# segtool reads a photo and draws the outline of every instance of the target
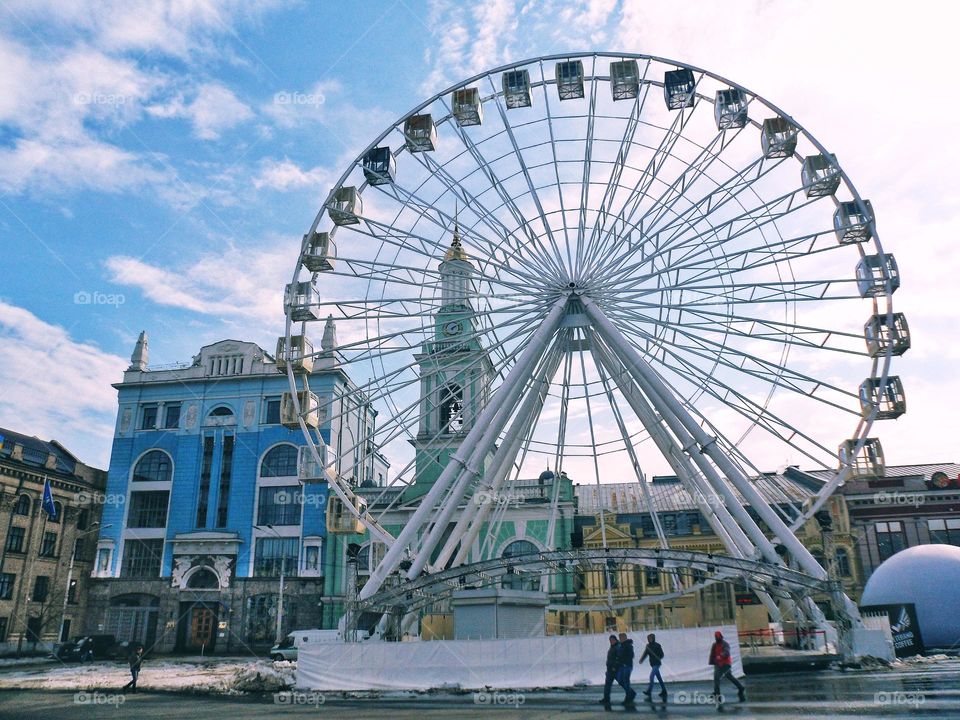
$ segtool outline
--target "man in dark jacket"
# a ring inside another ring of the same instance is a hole
[[[619,643],[616,635],[609,635],[609,647],[606,658],[606,670],[603,696],[601,703],[605,705],[609,705],[611,701],[610,696],[612,685],[617,676],[619,668]]]
[[[133,693],[137,693],[137,683],[138,677],[142,664],[144,650],[143,646],[138,645],[129,656],[129,663],[132,679],[124,686],[123,690],[130,688]]]
[[[655,679],[658,680],[661,689],[660,696],[665,701],[667,697],[667,692],[660,671],[664,654],[662,647],[656,640],[655,635],[651,633],[647,637],[647,645],[638,663],[642,664],[645,659],[649,658],[649,662],[651,667],[648,689],[643,692],[648,700],[652,699],[652,692]]]
[[[618,654],[619,668],[617,681],[623,688],[626,694],[624,704],[628,705],[632,703],[637,693],[631,687],[630,682],[630,678],[632,671],[632,667],[635,656],[633,645],[633,641],[624,633],[619,633],[619,650]]]
[[[745,701],[745,687],[732,674],[731,670],[732,660],[730,654],[730,647],[720,631],[715,631],[715,640],[711,647],[708,662],[714,669],[714,684],[713,695],[719,702],[721,697],[719,686],[720,680],[726,676],[737,688],[740,703]]]

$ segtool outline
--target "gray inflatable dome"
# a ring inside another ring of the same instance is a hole
[[[924,645],[928,648],[960,648],[960,547],[943,544],[928,544],[908,548],[893,555],[880,565],[869,578],[863,593],[860,604],[865,606],[910,603],[914,604]]]

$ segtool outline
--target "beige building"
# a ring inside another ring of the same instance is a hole
[[[84,625],[85,601],[93,563],[101,504],[106,481],[106,472],[84,465],[57,441],[46,441],[0,428],[0,531],[4,537],[0,552],[0,653],[47,651],[58,641],[80,633]],[[49,483],[57,512],[53,518],[41,506],[45,482]]]
[[[672,600],[611,611],[607,607],[671,591],[672,577],[660,570],[631,565],[595,569],[576,575],[577,604],[594,608],[588,611],[551,614],[552,632],[604,632],[610,630],[640,630],[648,628],[693,627],[735,623],[741,631],[767,631],[770,618],[765,606],[746,588],[733,583],[717,583]],[[579,503],[578,531],[584,548],[601,548],[605,546],[612,548],[659,548],[650,513],[646,511],[640,488],[636,483],[576,487]],[[855,542],[844,496],[834,495],[817,518],[807,522],[797,536],[852,598],[860,597],[864,576],[856,560]],[[698,511],[692,498],[675,478],[655,478],[650,488],[654,506],[672,549],[724,555],[728,552]],[[791,487],[800,502],[816,490],[809,475],[788,471],[776,479],[778,487]],[[833,617],[829,597],[814,597],[829,619]],[[700,579],[695,570],[683,577],[688,582]],[[761,490],[765,487],[762,479],[756,484]]]

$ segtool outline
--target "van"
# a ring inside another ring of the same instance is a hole
[[[283,641],[270,649],[270,658],[275,661],[296,661],[298,656],[298,649],[306,644],[315,643],[336,643],[342,641],[339,630],[303,629],[305,630],[295,630],[285,637]]]

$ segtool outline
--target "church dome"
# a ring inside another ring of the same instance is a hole
[[[960,615],[947,609],[960,607],[960,547],[943,544],[928,544],[908,548],[895,554],[882,563],[871,575],[866,585],[860,602],[861,606],[914,603],[922,641],[927,648],[956,647],[960,639]]]
[[[550,470],[548,469],[544,471],[539,475],[539,481],[547,481],[555,479],[555,474]]]

